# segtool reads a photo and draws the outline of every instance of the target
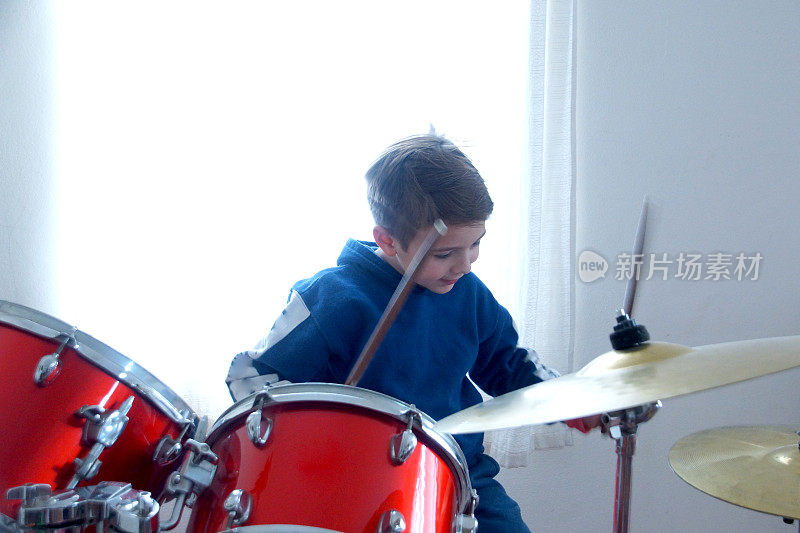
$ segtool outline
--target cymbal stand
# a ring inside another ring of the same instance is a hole
[[[603,430],[608,433],[610,437],[616,440],[617,461],[613,531],[617,533],[627,533],[628,529],[631,489],[632,458],[634,454],[638,425],[651,419],[661,406],[661,401],[656,402],[602,415]]]

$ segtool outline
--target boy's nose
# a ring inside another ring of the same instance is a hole
[[[460,260],[456,266],[456,272],[460,275],[468,274],[471,270],[471,265],[472,261],[466,254],[461,256]]]

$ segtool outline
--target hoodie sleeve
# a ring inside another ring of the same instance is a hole
[[[489,333],[480,343],[478,356],[469,376],[487,393],[493,396],[497,396],[549,379],[560,376],[558,372],[545,366],[540,360],[538,354],[533,350],[518,346],[519,337],[510,315],[506,309],[495,302],[496,308],[494,326],[489,329]]]
[[[293,289],[286,307],[276,321],[267,335],[253,349],[238,353],[232,361],[226,381],[233,399],[238,401],[269,384],[282,380],[297,382],[315,381],[324,371],[330,356],[328,344],[300,294]]]

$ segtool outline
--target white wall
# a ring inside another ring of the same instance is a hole
[[[52,54],[48,3],[0,2],[0,298],[45,310],[52,306],[54,261],[53,220],[52,169],[53,159],[52,136]]]
[[[735,2],[579,0],[577,27],[577,251],[593,249],[611,262],[606,278],[589,284],[576,281],[577,315],[576,361],[578,368],[609,348],[607,333],[624,294],[624,282],[613,279],[616,255],[631,249],[642,198],[646,193],[652,201],[645,252],[760,253],[764,256],[758,281],[694,281],[654,279],[640,282],[634,313],[656,339],[692,346],[752,338],[798,334],[797,299],[800,294],[800,279],[797,275],[800,178],[800,6],[796,1]],[[640,428],[634,464],[631,531],[796,531],[780,519],[725,503],[694,489],[671,472],[667,458],[670,447],[681,438],[700,430],[729,425],[800,424],[800,369],[666,401],[658,415]],[[534,531],[609,531],[612,523],[615,461],[614,441],[596,434],[577,438],[575,447],[541,453],[535,466],[500,474],[510,492],[521,500],[524,515]],[[796,495],[800,487],[786,487]]]

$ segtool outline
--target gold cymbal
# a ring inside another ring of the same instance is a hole
[[[553,422],[620,410],[680,395],[716,387],[800,366],[800,335],[714,344],[692,348],[676,344],[653,342],[628,350],[606,352],[577,372],[539,383],[495,398],[451,415],[438,422],[437,429],[449,433],[467,433]]]
[[[789,426],[757,426],[753,427],[726,427],[702,431],[685,437],[677,442],[669,452],[669,462],[675,473],[692,486],[719,499],[743,507],[788,518],[800,519],[800,453],[796,428]]]

